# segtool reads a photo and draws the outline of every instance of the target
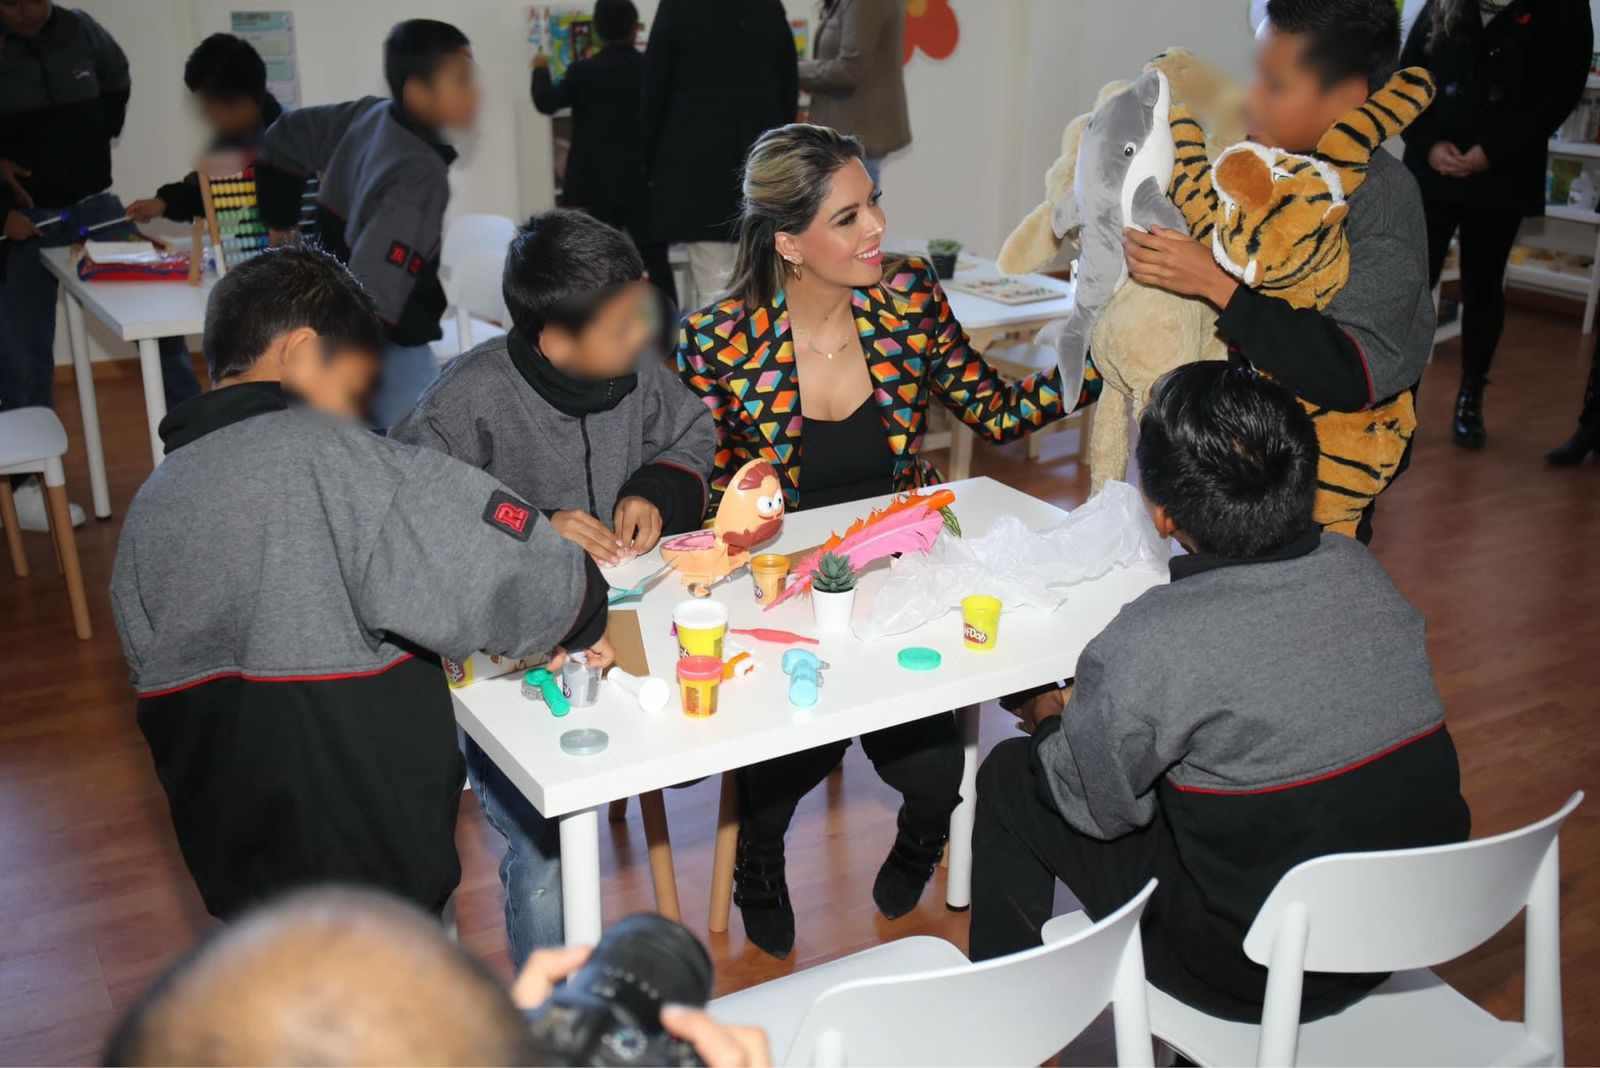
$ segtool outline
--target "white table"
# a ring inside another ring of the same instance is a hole
[[[1021,365],[991,356],[989,350],[995,341],[1010,335],[1032,335],[1049,322],[1069,315],[1075,305],[1075,288],[1072,282],[1040,274],[1025,274],[1012,277],[1053,290],[1059,295],[1054,298],[1025,304],[1011,305],[947,287],[945,291],[953,314],[967,333],[974,348],[983,353],[997,369],[1011,378],[1020,377],[1041,369],[1049,363]],[[970,472],[971,453],[974,434],[963,432],[966,428],[957,423],[947,440],[943,434],[928,436],[923,447],[932,449],[948,445],[951,451],[949,476],[954,479],[965,479]],[[963,252],[958,260],[958,269],[950,283],[1005,277],[992,260]],[[1075,398],[1063,398],[1068,403],[1075,402]],[[889,247],[907,247],[890,243]]]
[[[137,343],[153,462],[159,463],[163,452],[157,428],[167,412],[158,342],[165,337],[203,333],[206,302],[216,276],[205,272],[198,287],[179,282],[84,282],[78,278],[69,247],[41,250],[43,265],[56,276],[66,297],[67,324],[81,410],[90,473],[94,514],[101,519],[111,515],[103,449],[84,313],[87,309],[122,340]]]
[[[611,802],[995,698],[1073,674],[1080,650],[1130,600],[1161,578],[1150,572],[1120,569],[1081,587],[1054,614],[1026,608],[1004,612],[996,651],[981,654],[963,649],[959,613],[952,612],[910,634],[880,640],[826,639],[818,652],[831,666],[823,672],[822,698],[812,709],[794,709],[787,702],[787,678],[779,668],[783,647],[748,642],[761,665],[755,675],[723,684],[718,714],[706,720],[684,717],[676,699],[662,713],[648,714],[608,682],[598,704],[558,719],[521,695],[516,674],[453,691],[458,721],[543,814],[559,818],[567,940],[592,944],[602,932],[598,813]],[[1053,525],[1063,511],[988,478],[953,483],[955,510],[968,535],[982,534],[1001,516],[1013,514],[1035,529]],[[978,765],[976,708],[960,716],[966,755],[961,804],[953,817],[946,902],[964,908],[970,896],[971,833]],[[669,678],[678,653],[670,631],[671,608],[686,595],[671,575],[646,594],[637,611],[651,672]],[[733,627],[767,625],[815,635],[808,599],[795,599],[766,614],[755,605],[748,577],[717,588],[713,598],[729,607]],[[795,552],[815,545],[885,498],[788,516],[774,551]],[[572,757],[559,749],[562,732],[596,726],[609,734],[609,747],[597,757]],[[918,675],[897,667],[896,652],[910,644],[934,647],[945,657],[938,671]],[[614,585],[628,586],[658,565],[654,552],[607,576]],[[864,613],[887,572],[881,563],[862,576],[856,614]]]

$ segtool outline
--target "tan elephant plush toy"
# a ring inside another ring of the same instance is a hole
[[[1224,359],[1227,351],[1215,333],[1216,312],[1203,301],[1176,296],[1127,279],[1125,275],[1095,321],[1089,335],[1089,350],[1107,388],[1095,410],[1089,445],[1091,491],[1096,493],[1107,480],[1123,477],[1129,460],[1129,420],[1144,404],[1155,381],[1170,368],[1204,359]],[[1046,267],[1069,238],[1078,250],[1076,229],[1058,233],[1058,222],[1078,198],[1076,186],[1079,156],[1092,157],[1082,144],[1094,112],[1074,117],[1064,129],[1060,155],[1046,173],[1046,199],[1015,228],[1001,250],[997,265],[1004,273],[1025,273]],[[1242,137],[1243,124],[1239,90],[1224,74],[1182,49],[1172,48],[1154,58],[1144,72],[1159,71],[1165,77],[1172,104],[1181,104],[1207,126],[1208,154]],[[1114,82],[1103,88],[1095,101],[1096,112],[1130,88],[1130,82]]]

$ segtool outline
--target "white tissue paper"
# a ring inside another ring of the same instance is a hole
[[[942,535],[928,554],[909,554],[897,559],[869,609],[854,622],[857,635],[865,639],[904,633],[959,608],[962,597],[978,589],[998,597],[1007,608],[1028,605],[1054,610],[1067,600],[1072,586],[1101,577],[1117,567],[1136,567],[1162,573],[1170,557],[1170,548],[1151,523],[1138,490],[1125,482],[1110,481],[1092,498],[1050,529],[1033,532],[1015,517],[1001,517],[983,536],[962,538]]]

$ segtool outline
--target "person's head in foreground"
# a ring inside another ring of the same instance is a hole
[[[1266,17],[1257,31],[1256,72],[1246,97],[1247,120],[1252,139],[1294,152],[1309,152],[1324,132],[1349,110],[1359,106],[1393,74],[1400,46],[1400,16],[1393,0],[1268,0]]]
[[[523,1065],[535,1063],[529,1028],[503,985],[483,965],[449,940],[436,919],[397,899],[365,889],[320,889],[288,895],[217,931],[163,974],[128,1011],[109,1038],[104,1059],[110,1065]]]
[[[271,249],[230,269],[214,287],[207,304],[203,348],[212,382],[219,388],[250,382],[275,382],[313,407],[351,419],[361,414],[376,377],[386,337],[371,298],[347,269],[331,255],[308,246]]]
[[[267,74],[264,60],[248,42],[232,34],[214,33],[205,38],[188,56],[184,69],[184,83],[198,102],[205,121],[220,138],[247,138],[262,127],[264,119],[262,106],[267,93]]]
[[[1249,370],[1209,361],[1182,366],[1161,377],[1140,419],[1137,455],[1143,493],[1156,528],[1163,537],[1175,537],[1187,550],[1242,560],[1272,554],[1315,530],[1313,513],[1319,446],[1310,418],[1288,391]]]
[[[863,148],[859,140],[824,126],[796,123],[767,131],[758,138],[747,157],[743,178],[743,194],[736,262],[729,288],[749,309],[769,305],[784,288],[806,280],[843,288],[863,288],[877,284],[882,278],[881,239],[885,230],[885,215],[879,205],[881,195],[865,168]]]
[[[597,0],[593,9],[593,25],[596,36],[605,44],[633,44],[636,38],[638,23],[638,11],[632,0]]]
[[[558,208],[532,216],[511,242],[504,269],[502,292],[516,331],[562,372],[581,379],[602,380],[630,374],[655,332],[653,321],[657,308],[653,289],[644,281],[645,269],[640,255],[626,234],[586,214]]]
[[[395,24],[384,43],[384,75],[392,97],[412,119],[432,131],[471,129],[476,119],[481,93],[469,39],[452,24],[432,19],[411,19]]]
[[[0,31],[25,39],[36,38],[48,22],[53,11],[53,0],[0,0]]]

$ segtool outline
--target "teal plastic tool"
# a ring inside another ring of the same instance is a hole
[[[549,707],[552,715],[559,718],[567,715],[570,710],[570,703],[562,688],[561,684],[547,668],[541,667],[527,672],[523,680],[523,687],[525,695],[530,689],[536,689]]]
[[[906,670],[916,672],[925,672],[937,669],[942,664],[942,656],[938,651],[927,647],[908,647],[899,651],[897,659],[900,666]]]

